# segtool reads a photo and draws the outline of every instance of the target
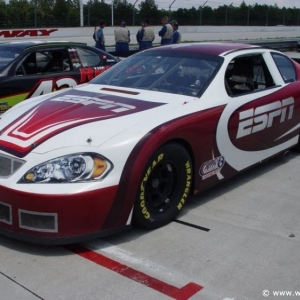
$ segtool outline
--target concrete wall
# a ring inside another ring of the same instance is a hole
[[[191,41],[222,41],[264,39],[300,39],[300,27],[296,26],[293,27],[283,26],[210,26],[180,26],[179,30],[182,34],[182,42]],[[38,39],[39,40],[60,40],[84,42],[90,45],[94,45],[94,42],[92,38],[94,27],[78,27],[74,28],[38,28],[26,29],[0,30],[0,42]],[[114,29],[117,27],[105,27],[104,32],[107,46],[114,46]],[[136,34],[139,28],[138,26],[127,26],[131,33],[131,45],[136,45]],[[161,26],[153,26],[156,36],[154,43],[159,43],[160,39],[157,32],[161,29]]]

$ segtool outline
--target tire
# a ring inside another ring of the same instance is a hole
[[[297,145],[294,146],[293,149],[298,152],[300,152],[300,136],[299,134],[299,139]]]
[[[141,178],[139,184],[137,195],[133,212],[133,224],[143,228],[154,229],[163,226],[170,222],[178,215],[185,203],[189,195],[192,184],[192,164],[191,159],[186,149],[179,144],[174,143],[170,143],[163,146],[156,151],[148,162],[144,170]]]

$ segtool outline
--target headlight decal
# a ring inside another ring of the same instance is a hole
[[[102,179],[110,172],[113,167],[112,163],[107,159],[95,153],[77,153],[56,158],[43,163],[36,166],[27,171],[19,181],[19,183],[66,183],[83,182]]]

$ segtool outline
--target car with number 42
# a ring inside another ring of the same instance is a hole
[[[57,41],[33,41],[6,42],[0,44],[0,113],[5,111],[14,105],[26,99],[87,82],[103,72],[112,65],[118,62],[119,59],[105,52],[94,47],[89,46],[84,43]]]
[[[45,244],[64,244],[106,236],[128,230],[134,225],[152,229],[166,225],[179,215],[191,194],[198,194],[254,166],[299,144],[300,113],[300,66],[292,59],[278,51],[254,45],[231,43],[191,43],[152,48],[133,55],[115,65],[89,83],[27,100],[13,107],[2,115],[0,121],[0,233],[18,239]]]

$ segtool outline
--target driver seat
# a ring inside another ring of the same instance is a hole
[[[52,57],[45,70],[43,71],[48,72],[58,72],[63,71],[63,56],[62,52],[55,51],[54,53],[53,51]]]
[[[233,95],[241,94],[250,92],[254,90],[254,78],[253,65],[251,60],[240,59],[235,61],[233,67],[231,71],[231,76],[228,81],[231,90]]]

